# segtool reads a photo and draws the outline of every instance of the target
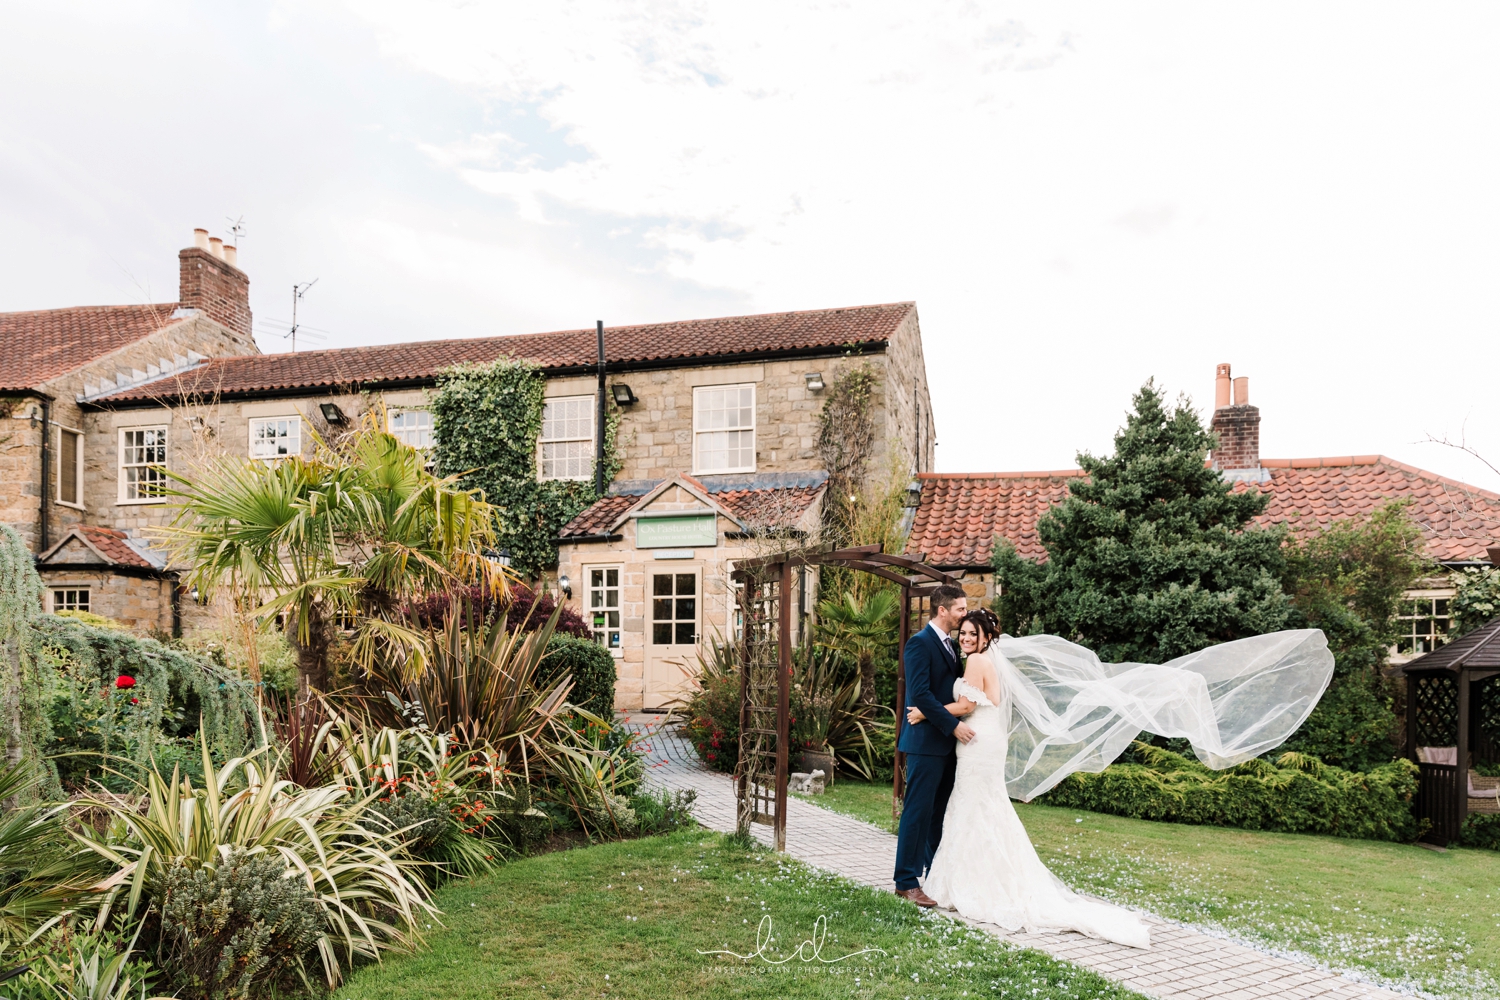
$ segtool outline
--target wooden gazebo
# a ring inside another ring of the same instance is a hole
[[[741,685],[739,765],[735,777],[738,830],[747,831],[752,822],[772,825],[776,850],[785,850],[785,818],[790,749],[790,687],[792,679],[792,613],[798,581],[794,571],[804,567],[837,566],[872,574],[901,586],[902,595],[898,642],[897,704],[904,704],[904,648],[914,625],[912,602],[926,597],[940,584],[958,584],[957,578],[907,556],[884,553],[880,545],[839,549],[823,546],[794,549],[737,563],[731,578],[740,585],[738,599],[743,631],[737,647]],[[896,752],[894,794],[898,801],[903,793],[903,754]]]
[[[1406,753],[1421,768],[1416,815],[1432,822],[1424,840],[1442,846],[1458,840],[1463,823],[1470,812],[1500,813],[1500,802],[1495,793],[1496,781],[1472,775],[1473,764],[1500,764],[1500,617],[1432,652],[1415,659],[1401,667],[1407,681]]]

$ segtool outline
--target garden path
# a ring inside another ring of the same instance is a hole
[[[1270,954],[1148,915],[1153,948],[1143,951],[1070,933],[1043,934],[1011,933],[995,925],[965,920],[1018,946],[1032,948],[1086,968],[1144,994],[1166,1000],[1248,1000],[1273,997],[1300,1000],[1393,1000],[1400,995],[1314,966]],[[885,891],[892,891],[896,836],[860,820],[789,797],[787,815],[787,853],[804,862]],[[668,789],[697,791],[695,817],[705,826],[724,833],[735,830],[736,812],[732,785],[728,776],[705,769],[689,742],[673,728],[662,728],[648,716],[637,715],[624,721],[629,728],[645,734],[649,784]],[[758,840],[770,844],[771,828],[753,824],[752,831]]]

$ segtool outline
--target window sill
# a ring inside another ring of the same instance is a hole
[[[157,498],[125,499],[117,500],[117,506],[161,505],[168,502],[168,498]]]
[[[58,506],[64,507],[86,513],[86,509],[82,504],[58,499],[54,501]]]
[[[696,469],[691,473],[693,476],[714,475],[741,474],[754,474],[757,470],[756,466],[709,470]]]

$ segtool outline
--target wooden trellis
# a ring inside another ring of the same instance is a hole
[[[1442,846],[1458,840],[1464,821],[1470,812],[1493,812],[1500,807],[1495,798],[1470,796],[1469,789],[1477,783],[1470,776],[1471,764],[1500,764],[1500,619],[1495,620],[1436,650],[1412,660],[1401,668],[1407,680],[1406,750],[1410,757],[1418,758],[1418,748],[1452,748],[1453,764],[1419,760],[1419,782],[1416,806],[1417,816],[1431,823],[1423,839]]]
[[[914,626],[912,602],[927,597],[937,585],[957,585],[959,580],[918,560],[883,552],[879,545],[841,549],[821,547],[792,550],[739,563],[731,576],[739,585],[738,604],[743,630],[738,645],[741,684],[739,763],[736,776],[738,830],[747,832],[752,822],[773,825],[776,850],[785,850],[785,813],[790,750],[790,692],[792,669],[792,602],[790,598],[795,589],[794,571],[804,567],[838,566],[872,574],[896,583],[902,588],[897,681],[897,705],[905,704],[904,648]],[[897,750],[893,793],[897,803],[903,795],[904,756]]]

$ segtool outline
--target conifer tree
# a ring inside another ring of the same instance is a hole
[[[1295,615],[1279,582],[1285,570],[1282,529],[1260,530],[1249,522],[1267,506],[1268,498],[1256,490],[1237,491],[1205,462],[1215,438],[1183,398],[1170,410],[1151,380],[1133,397],[1134,410],[1114,438],[1114,455],[1100,458],[1082,452],[1076,460],[1089,477],[1070,486],[1070,495],[1040,519],[1037,530],[1049,557],[1041,564],[1021,558],[1010,545],[997,540],[994,564],[1002,595],[996,602],[1005,628],[1014,634],[1056,633],[1093,649],[1106,662],[1160,662],[1216,643],[1290,627]]]

